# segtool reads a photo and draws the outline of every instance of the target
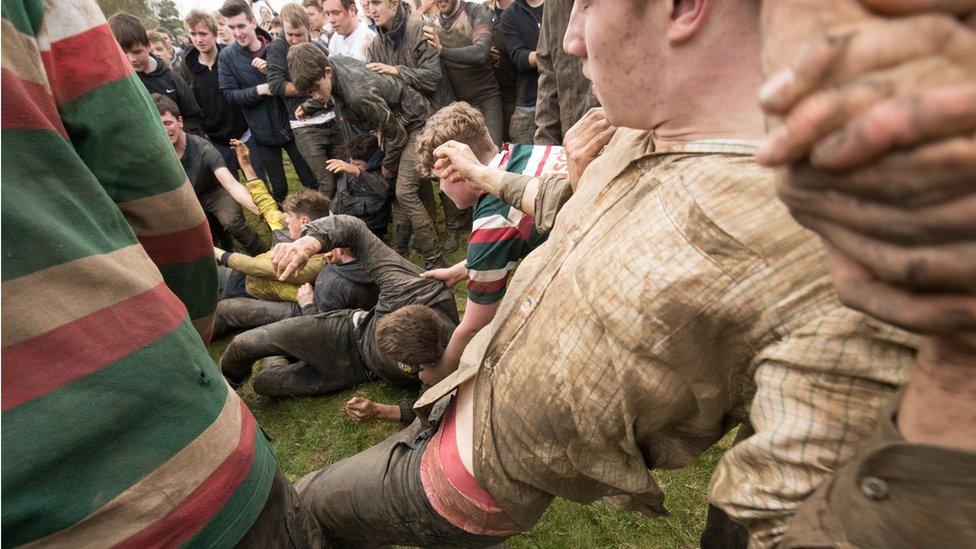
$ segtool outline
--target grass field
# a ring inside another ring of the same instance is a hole
[[[693,466],[677,471],[656,472],[655,477],[665,494],[670,516],[653,519],[615,509],[601,503],[585,506],[562,500],[556,500],[533,530],[509,540],[510,546],[518,548],[581,547],[652,547],[656,548],[695,547],[705,520],[707,487],[710,475],[731,437],[727,438],[700,458]],[[248,385],[239,391],[272,441],[272,445],[284,473],[293,480],[308,472],[352,455],[382,440],[399,428],[399,424],[391,422],[354,423],[346,418],[342,410],[343,404],[355,395],[363,395],[378,401],[394,403],[408,396],[406,392],[394,389],[380,382],[375,382],[326,398],[272,399],[255,394]],[[230,337],[212,343],[209,347],[212,358],[218,360]],[[463,283],[454,289],[461,314],[465,303]],[[288,165],[289,185],[293,191],[299,188],[293,171]],[[450,264],[463,257],[463,249],[448,256]],[[251,218],[257,228],[267,237],[267,229]]]

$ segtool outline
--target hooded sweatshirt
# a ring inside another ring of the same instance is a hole
[[[157,93],[168,96],[177,104],[184,122],[184,131],[203,137],[204,136],[201,110],[190,88],[180,75],[166,67],[165,63],[154,55],[150,54],[151,58],[157,63],[155,68],[151,73],[139,72],[138,76],[150,94]]]

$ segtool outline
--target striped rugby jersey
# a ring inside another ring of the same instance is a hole
[[[233,545],[248,530],[264,506],[277,467],[271,449],[247,407],[227,385],[200,339],[208,337],[216,301],[216,276],[208,223],[143,86],[133,73],[94,0],[5,0],[2,5],[2,314],[2,532],[4,545],[117,546]]]
[[[484,194],[479,199],[473,214],[472,232],[469,237],[466,260],[468,299],[479,304],[497,304],[504,295],[508,278],[520,260],[547,239],[537,231],[532,217],[489,194]],[[536,176],[544,174],[565,174],[567,164],[563,147],[504,144],[500,152],[488,165],[514,173]]]

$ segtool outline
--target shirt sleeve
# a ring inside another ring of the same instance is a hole
[[[505,42],[509,55],[519,72],[527,72],[533,70],[529,63],[529,54],[534,51],[534,47],[529,47],[522,35],[518,26],[517,17],[514,10],[510,8],[503,13],[501,22],[505,37]]]
[[[417,43],[413,45],[416,62],[416,68],[398,64],[397,68],[404,83],[424,95],[430,95],[436,91],[441,80],[442,74],[439,53],[421,35]]]
[[[367,88],[353,101],[348,104],[348,109],[373,126],[382,135],[385,148],[385,154],[383,164],[391,173],[397,173],[400,157],[408,140],[408,133],[405,127],[395,117],[384,99],[374,90]]]
[[[208,141],[204,140],[201,144],[201,154],[204,166],[205,165],[212,173],[221,168],[225,168],[226,164],[223,158],[217,149]]]
[[[440,54],[443,59],[469,65],[480,65],[488,62],[491,47],[492,33],[491,17],[487,9],[482,5],[466,2],[462,4],[466,10],[472,26],[471,38],[473,43],[468,46],[453,48],[442,48]]]
[[[479,223],[488,223],[481,229],[475,229],[470,235],[466,258],[467,276],[467,298],[476,303],[486,305],[500,302],[505,293],[508,278],[522,256],[524,241],[519,237],[517,228],[496,214],[475,220],[476,227]]]

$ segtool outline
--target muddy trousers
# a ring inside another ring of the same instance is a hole
[[[205,192],[198,197],[203,209],[219,222],[221,227],[228,235],[233,236],[242,247],[244,252],[250,255],[255,256],[267,251],[267,247],[245,218],[241,206],[221,186]]]
[[[218,301],[214,319],[213,338],[218,339],[233,330],[249,329],[267,325],[289,318],[300,316],[302,311],[295,302],[280,302],[256,299],[248,297],[233,297]]]
[[[250,376],[254,362],[264,359],[261,371],[254,381],[253,388],[259,394],[275,397],[327,395],[365,382],[371,379],[362,362],[351,317],[352,311],[344,310],[287,319],[241,333],[231,341],[220,360],[220,366],[224,375],[233,386],[239,386]]]
[[[395,223],[401,225],[408,223],[413,235],[414,245],[423,256],[426,263],[443,263],[439,239],[434,222],[433,212],[425,208],[423,193],[430,194],[429,204],[433,206],[431,183],[421,177],[417,169],[416,145],[418,131],[410,134],[399,161],[395,191],[396,199],[394,210]]]
[[[326,546],[319,527],[307,506],[299,497],[290,481],[277,469],[268,498],[261,512],[251,527],[237,543],[236,548],[256,549],[273,548],[290,549],[313,549]]]
[[[369,449],[305,476],[296,483],[296,489],[317,519],[329,544],[340,547],[371,547],[386,545],[484,547],[499,544],[504,538],[476,535],[463,531],[445,520],[432,508],[422,485],[420,471],[421,458],[439,423],[424,429],[418,419],[409,426]]]

